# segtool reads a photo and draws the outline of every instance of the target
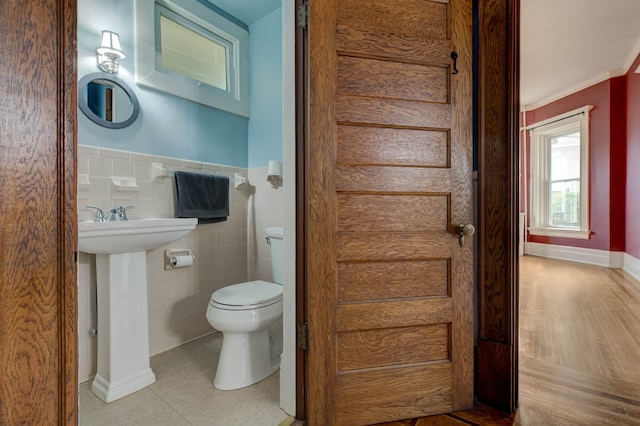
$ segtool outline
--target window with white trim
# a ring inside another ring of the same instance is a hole
[[[532,235],[536,235],[585,239],[589,238],[589,163],[588,159],[589,145],[589,112],[594,107],[589,105],[581,108],[536,124],[530,127],[531,186],[530,190],[531,208],[531,225],[528,232]]]
[[[249,31],[238,25],[197,0],[136,0],[135,7],[136,83],[140,85],[249,118]]]

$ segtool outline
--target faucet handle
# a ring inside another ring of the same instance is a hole
[[[135,206],[130,206],[124,207],[120,205],[118,205],[112,209],[111,210],[107,219],[105,220],[110,221],[127,221],[128,219],[126,215],[126,210],[129,209],[133,209],[134,207]]]
[[[106,220],[104,212],[99,208],[97,207],[87,205],[85,208],[90,209],[95,209],[96,211],[96,213],[95,222],[103,222]]]
[[[119,206],[121,207],[120,216],[121,220],[125,221],[128,220],[128,219],[126,215],[126,210],[129,209],[134,209],[135,207],[136,206],[131,206],[123,207]]]

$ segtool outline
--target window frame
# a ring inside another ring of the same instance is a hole
[[[225,77],[224,88],[210,83],[203,83],[217,88],[221,90],[226,91],[235,85],[235,76],[230,65],[234,62],[234,51],[232,43],[228,40],[221,37],[205,28],[195,24],[184,17],[161,5],[157,5],[156,10],[156,34],[160,33],[160,36],[156,38],[156,51],[162,53],[156,56],[156,69],[161,68],[164,72],[171,73],[175,73],[175,77],[181,79],[194,79],[200,81],[197,77],[178,71],[165,65],[165,60],[162,43],[162,17],[173,23],[193,32],[202,37],[216,44],[225,50]]]
[[[551,118],[527,127],[530,132],[530,157],[531,161],[530,178],[530,226],[528,230],[531,235],[584,239],[589,239],[591,234],[589,208],[589,122],[592,105],[585,106]],[[549,143],[552,138],[574,128],[580,131],[580,224],[579,228],[571,227],[552,226],[549,222],[550,170],[550,148]]]
[[[249,117],[249,32],[196,0],[135,0],[135,74],[136,84],[163,92],[245,117]],[[159,15],[164,12],[159,8],[163,8],[227,41],[232,50],[228,54],[228,89],[224,90],[162,67],[162,59],[159,47]]]

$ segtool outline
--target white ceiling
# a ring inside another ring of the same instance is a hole
[[[625,74],[640,51],[640,0],[521,0],[521,60],[520,65],[521,105],[530,109],[547,103],[612,77]]]
[[[640,51],[640,0],[521,0],[521,62],[520,67],[521,105],[529,109],[545,104],[612,77],[625,74]],[[282,0],[208,0],[249,26],[279,7]]]
[[[521,0],[521,58],[520,71],[521,105],[529,109],[552,101],[612,77],[625,74],[640,51],[640,0]],[[280,0],[208,0],[249,26],[282,5]]]
[[[281,0],[208,0],[208,1],[249,26],[258,20],[281,6]]]

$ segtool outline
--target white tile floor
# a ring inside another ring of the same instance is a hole
[[[79,421],[80,426],[114,425],[145,425],[162,426],[205,425],[209,426],[220,425],[228,426],[241,425],[267,426],[288,425],[292,420],[279,407],[279,371],[253,386],[233,391],[220,391],[212,385],[222,338],[221,333],[215,333],[158,355],[151,357],[151,366],[156,376],[156,382],[149,386],[133,394],[108,404],[97,398],[90,390],[91,380],[80,385],[79,400],[80,400]]]

